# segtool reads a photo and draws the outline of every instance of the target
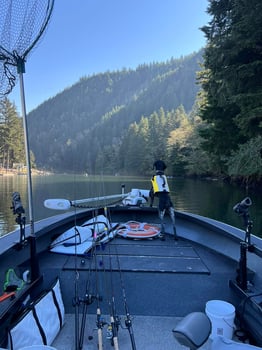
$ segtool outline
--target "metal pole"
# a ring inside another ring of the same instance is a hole
[[[27,175],[28,199],[29,220],[30,224],[30,234],[31,266],[31,277],[32,281],[36,280],[39,276],[39,266],[37,258],[36,249],[36,238],[34,230],[34,224],[33,205],[32,184],[31,167],[30,152],[28,136],[28,131],[26,109],[24,88],[23,73],[25,73],[25,64],[24,59],[18,57],[17,62],[17,71],[19,75],[20,85],[21,104],[22,112],[23,123],[24,133],[25,151],[26,155]]]

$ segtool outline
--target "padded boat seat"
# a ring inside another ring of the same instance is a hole
[[[216,337],[213,341],[211,350],[261,350],[262,348],[247,344],[242,343],[238,343],[229,339],[228,339],[221,337]]]
[[[193,312],[184,317],[177,325],[173,330],[173,334],[174,336],[180,344],[188,347],[192,350],[198,349],[200,347],[206,342],[211,332],[211,323],[209,319],[205,313],[199,312]]]

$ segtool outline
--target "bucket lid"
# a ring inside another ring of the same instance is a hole
[[[235,313],[235,307],[231,304],[225,301],[219,300],[211,300],[206,303],[206,312],[218,316],[224,316],[231,315]]]

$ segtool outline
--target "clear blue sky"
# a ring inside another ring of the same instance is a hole
[[[139,64],[166,61],[172,57],[177,58],[197,51],[205,45],[205,37],[199,28],[208,23],[209,18],[206,12],[209,0],[56,0],[53,14],[46,33],[36,48],[30,54],[26,63],[26,72],[24,76],[26,107],[28,112],[46,100],[74,84],[82,77],[105,71],[120,70],[124,68],[136,68]],[[10,100],[15,103],[20,114],[20,102],[19,81],[9,96]]]

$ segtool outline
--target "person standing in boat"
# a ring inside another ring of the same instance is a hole
[[[164,174],[165,169],[167,168],[165,163],[161,160],[154,161],[153,167],[156,171],[156,174],[151,178],[151,182],[152,186],[150,192],[150,200],[151,198],[150,206],[153,207],[154,197],[157,197],[159,201],[158,205],[158,209],[159,215],[161,222],[161,229],[160,238],[164,240],[165,238],[164,220],[165,212],[168,211],[172,222],[173,227],[174,239],[177,240],[177,236],[175,224],[175,211],[174,206],[169,193],[170,193],[168,184],[166,176]]]
[[[164,175],[164,172],[167,167],[165,163],[161,160],[156,160],[153,165],[153,170],[156,170],[156,175]]]

